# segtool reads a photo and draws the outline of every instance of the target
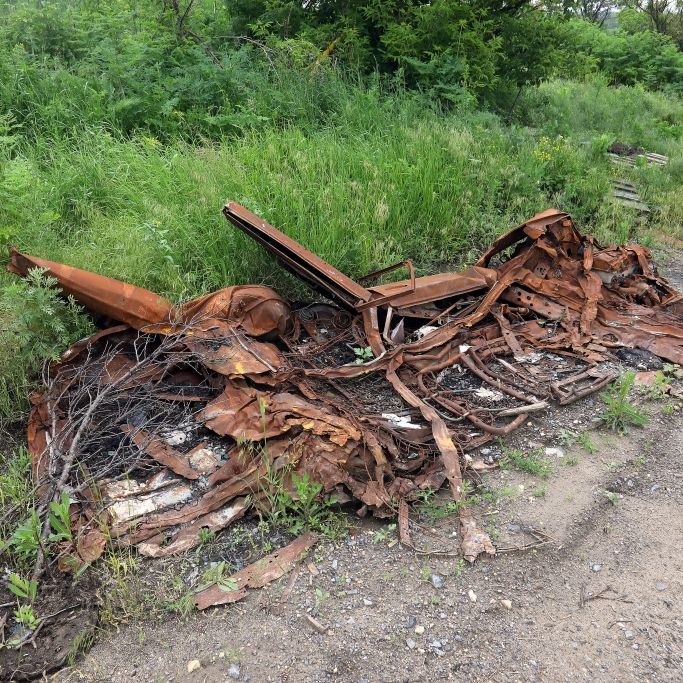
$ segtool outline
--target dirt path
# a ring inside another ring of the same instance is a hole
[[[512,471],[492,472],[488,483],[500,496],[482,509],[489,513],[482,522],[499,535],[497,546],[522,545],[531,539],[524,531],[528,526],[546,532],[554,540],[540,548],[486,558],[463,570],[456,559],[418,555],[391,542],[396,533],[377,534],[378,524],[365,521],[344,543],[319,548],[313,558],[318,574],[303,566],[282,612],[278,611],[279,599],[288,579],[249,596],[242,604],[192,615],[185,623],[172,616],[158,623],[138,622],[102,637],[80,664],[55,676],[57,681],[253,681],[310,682],[515,681],[681,681],[683,662],[683,559],[680,548],[683,537],[683,435],[680,417],[658,414],[657,404],[651,404],[652,425],[625,438],[599,434],[593,436],[599,452],[589,454],[577,445],[570,448],[547,481]],[[557,446],[557,434],[534,422],[518,438]],[[330,631],[317,633],[305,618],[310,609]],[[199,660],[202,667],[188,674],[188,661]],[[430,580],[432,573],[444,580],[439,589]]]

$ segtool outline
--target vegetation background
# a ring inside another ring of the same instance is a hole
[[[16,0],[0,3],[0,250],[12,244],[31,253],[124,279],[179,300],[235,282],[265,282],[290,295],[302,292],[253,244],[228,226],[219,211],[227,197],[240,201],[354,277],[412,256],[420,273],[470,262],[498,234],[550,205],[572,212],[580,226],[605,241],[650,240],[659,233],[677,233],[683,217],[683,103],[682,20],[676,7],[663,2],[618,7],[594,0],[532,3],[527,0],[322,0],[312,3],[290,0]],[[21,417],[41,361],[87,331],[90,323],[72,304],[61,300],[40,276],[26,283],[0,274],[0,419],[5,426]],[[671,157],[667,167],[614,168],[608,161],[606,148],[617,140]],[[630,177],[653,210],[646,219],[604,199],[613,177]]]

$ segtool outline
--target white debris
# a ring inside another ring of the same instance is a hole
[[[504,397],[503,393],[498,391],[492,390],[482,386],[473,392],[477,397],[482,398],[487,400],[496,401],[502,400]]]
[[[382,413],[382,417],[390,422],[393,427],[405,429],[423,429],[422,425],[413,423],[409,420],[411,419],[407,416],[400,416],[393,413]]]
[[[415,335],[417,339],[421,339],[440,328],[436,326],[426,325],[416,330]]]
[[[183,444],[187,439],[187,434],[183,431],[179,430],[175,430],[170,432],[166,435],[163,438],[166,443],[171,446],[177,446]]]

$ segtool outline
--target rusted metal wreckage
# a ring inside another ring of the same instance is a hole
[[[602,388],[614,378],[607,362],[617,347],[641,348],[677,364],[683,362],[683,309],[680,296],[655,270],[648,250],[638,245],[601,249],[591,237],[580,235],[567,214],[549,209],[496,240],[474,266],[462,272],[416,277],[410,260],[354,281],[240,205],[230,201],[224,209],[225,217],[333,303],[292,306],[274,291],[262,286],[232,286],[178,306],[150,291],[78,269],[12,251],[9,270],[23,276],[33,267],[47,268],[64,290],[110,326],[71,347],[46,373],[44,391],[34,396],[27,432],[35,477],[44,502],[69,493],[78,543],[61,558],[77,564],[97,558],[108,538],[119,544],[133,544],[146,556],[164,556],[198,546],[201,529],[221,530],[251,509],[265,509],[269,503],[268,480],[277,472],[288,486],[292,473],[307,473],[340,501],[358,501],[358,514],[398,515],[402,542],[410,543],[407,504],[422,490],[448,483],[455,501],[463,499],[463,475],[488,466],[467,452],[522,425],[530,412],[547,408],[552,401],[565,405]],[[231,601],[284,572],[316,539],[309,534],[238,575],[238,593],[210,588],[196,597],[200,607]],[[461,547],[467,560],[496,550],[465,505],[459,506]],[[410,278],[387,284],[369,283],[402,266]],[[357,362],[355,350],[370,346],[374,359]]]

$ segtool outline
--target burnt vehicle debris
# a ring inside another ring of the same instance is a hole
[[[680,295],[657,273],[649,250],[637,245],[601,248],[593,238],[579,233],[568,214],[548,209],[496,240],[473,266],[461,272],[417,277],[409,260],[355,281],[234,201],[224,206],[225,217],[330,302],[294,306],[267,286],[232,286],[177,306],[149,290],[12,250],[9,271],[24,277],[34,267],[46,268],[64,290],[92,312],[112,321],[113,325],[74,345],[46,369],[43,389],[33,396],[27,436],[42,515],[50,502],[68,494],[75,542],[63,547],[57,559],[61,568],[73,570],[98,558],[107,543],[136,546],[141,554],[158,558],[198,546],[202,530],[219,531],[251,511],[268,509],[268,478],[275,472],[288,487],[294,474],[307,475],[340,502],[355,503],[358,515],[397,516],[401,541],[411,546],[408,506],[422,491],[448,485],[454,501],[463,502],[463,477],[491,466],[470,454],[476,448],[521,426],[531,413],[570,403],[602,389],[616,377],[610,362],[621,349],[634,349],[674,363],[683,363],[683,308]],[[233,601],[284,573],[316,540],[309,533],[235,576],[235,592],[210,588],[196,596],[199,608]],[[459,505],[459,543],[467,561],[496,550],[467,505]],[[404,267],[407,279],[378,285],[384,274]],[[33,575],[39,575],[48,560],[41,552]]]

